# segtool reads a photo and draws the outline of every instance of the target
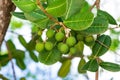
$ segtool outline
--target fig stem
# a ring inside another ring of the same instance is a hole
[[[36,3],[39,7],[46,15],[48,18],[61,26],[65,29],[66,29],[66,26],[62,23],[64,22],[60,22],[47,12],[42,5],[40,1],[41,0],[36,0]]]

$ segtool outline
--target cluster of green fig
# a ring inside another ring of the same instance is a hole
[[[64,31],[66,30],[61,30],[57,31],[53,29],[48,29],[46,32],[46,37],[45,41],[41,40],[43,41],[38,41],[35,48],[37,48],[35,49],[39,52],[45,51],[43,50],[50,51],[55,47],[63,54],[68,54],[72,55],[78,52],[79,52],[80,49],[82,52],[84,45],[84,43],[89,46],[90,46],[94,43],[94,39],[93,36],[86,36],[79,34],[79,31],[78,33],[74,31],[70,31],[68,36],[65,34],[68,34]],[[42,36],[42,32],[44,32],[40,30],[38,33],[38,35]]]

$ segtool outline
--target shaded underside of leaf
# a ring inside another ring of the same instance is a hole
[[[26,20],[26,19],[23,12],[11,12],[12,15],[18,18]]]
[[[39,57],[38,58],[40,62],[46,64],[47,65],[51,65],[55,63],[60,60],[61,56],[61,52],[60,54],[59,50],[57,50],[56,48],[54,49],[53,50],[49,52],[50,51],[44,51],[40,53],[39,52]]]

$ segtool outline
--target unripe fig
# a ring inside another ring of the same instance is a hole
[[[40,36],[42,35],[42,30],[39,30],[37,34]]]
[[[52,42],[46,42],[45,45],[45,49],[49,51],[53,49],[53,45],[54,46]]]
[[[37,43],[35,47],[36,51],[40,52],[44,50],[44,43],[40,42],[38,43]]]
[[[63,54],[67,53],[69,49],[68,45],[63,43],[62,45],[61,43],[59,50],[60,48],[60,50]]]
[[[58,41],[62,41],[64,39],[65,35],[63,32],[58,32],[57,34],[56,32],[55,39]]]
[[[61,42],[59,44],[58,42],[57,48],[60,50],[61,45],[65,43]]]
[[[77,51],[78,50],[74,47],[71,47],[70,50],[70,54],[75,54]]]
[[[77,34],[77,40],[79,41],[83,41],[84,40],[84,36],[80,34]]]
[[[86,36],[84,40],[84,43],[88,46],[92,46],[94,43],[94,37],[92,36]]]
[[[94,41],[94,40],[93,36],[89,36],[85,37],[85,39],[86,42],[90,42]]]
[[[46,35],[48,38],[52,38],[53,37],[55,33],[54,30],[50,29],[48,29],[46,33]]]
[[[71,47],[72,46],[74,46],[76,42],[76,41],[75,37],[70,36],[72,37],[68,37],[66,41],[66,44]]]

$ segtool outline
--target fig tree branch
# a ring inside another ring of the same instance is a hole
[[[11,0],[0,0],[0,48],[3,41],[7,30],[10,22],[11,16],[10,12],[15,10],[15,7]]]
[[[91,6],[91,10],[96,6],[97,9],[101,8],[100,7],[100,0],[96,0],[94,4]]]
[[[98,70],[95,74],[95,80],[98,80],[99,74]]]
[[[61,22],[60,22],[55,18],[51,15],[47,13],[47,12],[42,5],[40,1],[41,0],[36,0],[36,2],[40,9],[45,13],[48,18],[61,26],[65,29],[66,29],[65,25]]]
[[[16,76],[15,71],[14,64],[12,60],[12,56],[11,52],[9,48],[9,46],[6,41],[6,45],[8,52],[8,56],[11,63],[12,69],[13,70],[13,74],[14,80],[16,80]]]

